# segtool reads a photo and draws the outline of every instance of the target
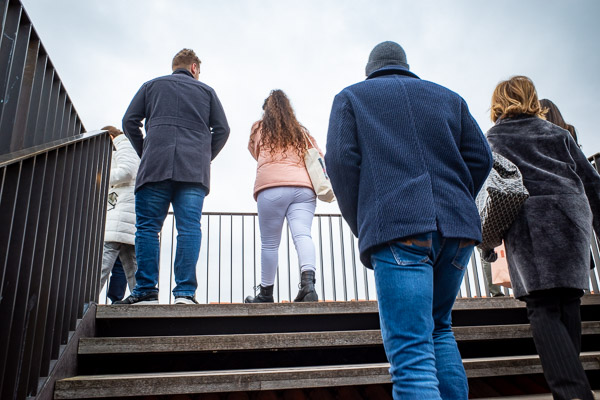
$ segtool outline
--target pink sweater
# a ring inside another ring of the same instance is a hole
[[[299,157],[295,150],[288,151],[284,157],[284,150],[279,151],[272,156],[269,150],[259,149],[258,146],[261,136],[261,132],[259,129],[255,136],[250,138],[248,148],[251,154],[257,161],[257,171],[254,189],[254,197],[256,201],[259,192],[267,188],[282,186],[291,186],[312,188],[312,184],[304,163],[304,159]],[[319,148],[314,138],[309,134],[310,139],[318,151],[323,156],[322,152]],[[258,124],[254,123],[253,129]]]

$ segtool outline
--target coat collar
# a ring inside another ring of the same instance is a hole
[[[179,68],[172,72],[174,73],[171,74],[185,74],[193,78],[195,78],[194,77],[191,72],[184,68]]]
[[[495,123],[495,125],[499,125],[504,123],[511,122],[528,119],[531,119],[540,118],[535,115],[527,114],[519,114],[519,115],[508,117],[499,118]]]
[[[406,68],[399,65],[389,65],[391,66],[386,66],[379,69],[371,73],[366,79],[370,79],[381,76],[390,75],[402,75],[418,79],[421,79],[417,75],[411,72]]]

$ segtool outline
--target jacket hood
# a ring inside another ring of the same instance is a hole
[[[113,139],[113,144],[116,146],[123,141],[127,140],[127,137],[123,134],[121,134]]]

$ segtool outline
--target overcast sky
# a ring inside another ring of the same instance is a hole
[[[471,0],[434,1],[374,0],[224,0],[22,0],[25,7],[87,130],[94,130],[109,124],[120,127],[122,117],[133,95],[145,81],[170,73],[171,59],[183,47],[194,49],[202,61],[200,80],[215,88],[225,109],[231,128],[231,136],[225,148],[212,165],[211,193],[206,199],[204,211],[256,211],[256,205],[252,197],[255,162],[246,149],[250,127],[261,115],[263,101],[271,89],[280,88],[288,94],[300,120],[324,149],[329,115],[333,97],[345,87],[364,79],[364,69],[369,52],[379,41],[392,40],[404,46],[411,70],[424,79],[444,85],[464,97],[484,132],[490,128],[489,110],[491,93],[498,82],[516,74],[532,77],[541,98],[549,98],[557,104],[566,120],[577,128],[586,156],[600,151],[600,135],[596,118],[600,105],[600,23],[600,1],[594,0],[506,0],[502,2]],[[337,212],[337,206],[319,202],[317,212]]]

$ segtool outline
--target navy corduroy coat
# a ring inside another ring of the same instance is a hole
[[[202,185],[208,193],[210,186],[210,164],[226,143],[230,131],[223,108],[214,90],[207,85],[196,80],[190,72],[185,69],[177,69],[170,75],[157,78],[143,84],[132,100],[123,119],[123,130],[141,159],[135,187],[136,191],[146,183],[170,180],[179,182],[196,183]],[[144,139],[141,130],[144,118],[146,134]]]
[[[493,163],[491,151],[481,130],[469,112],[466,102],[457,94],[439,85],[419,79],[415,74],[400,66],[388,66],[375,71],[364,81],[345,88],[335,97],[330,117],[325,158],[328,172],[343,216],[359,240],[361,260],[365,266],[371,267],[370,252],[376,247],[400,238],[428,232],[439,231],[443,237],[481,240],[481,223],[474,199],[488,175]]]

